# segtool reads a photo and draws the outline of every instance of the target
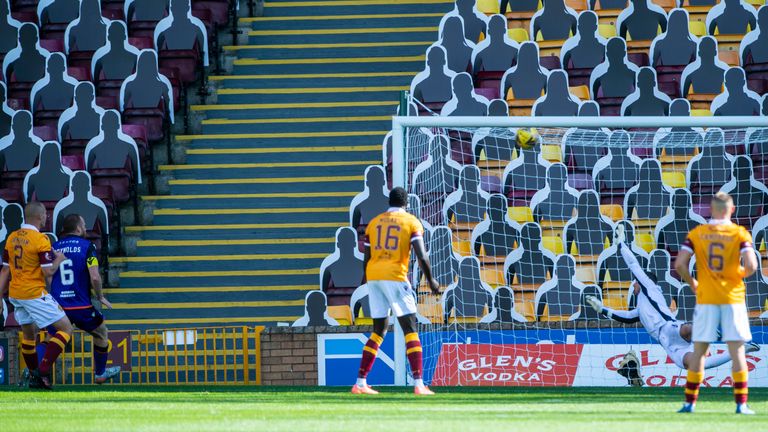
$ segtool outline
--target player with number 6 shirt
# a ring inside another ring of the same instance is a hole
[[[679,412],[690,413],[694,411],[701,383],[703,379],[704,362],[710,344],[721,338],[727,345],[732,360],[733,386],[737,414],[755,414],[747,405],[747,368],[744,344],[752,339],[745,300],[746,290],[743,279],[758,270],[750,233],[745,228],[733,223],[730,219],[735,210],[733,200],[728,194],[720,192],[713,197],[711,203],[712,219],[706,224],[700,225],[690,231],[676,259],[675,268],[683,281],[687,283],[696,294],[696,304],[694,312],[692,336],[694,351],[689,363],[685,393],[686,401]],[[689,272],[690,258],[696,256],[696,279]]]
[[[60,265],[51,282],[51,293],[74,325],[93,336],[93,363],[94,383],[101,384],[118,375],[121,367],[106,367],[109,349],[108,330],[105,324],[103,315],[91,304],[91,288],[97,300],[105,307],[111,310],[111,303],[103,296],[99,264],[95,244],[82,237],[86,234],[85,220],[79,214],[71,214],[65,217],[60,238],[53,246],[54,250],[63,254],[67,258]]]

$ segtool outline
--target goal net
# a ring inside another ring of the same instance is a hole
[[[412,265],[412,282],[417,288],[426,380],[434,385],[514,385],[519,386],[562,385],[626,386],[628,381],[616,372],[625,354],[634,350],[642,365],[643,382],[650,386],[679,386],[685,383],[685,371],[680,368],[681,354],[670,355],[639,323],[619,322],[595,311],[586,300],[591,295],[622,317],[635,308],[637,296],[632,288],[633,277],[620,252],[615,236],[620,226],[634,256],[648,275],[657,282],[664,300],[660,312],[679,325],[692,320],[695,294],[674,272],[674,259],[688,231],[709,219],[709,198],[718,191],[730,192],[736,203],[735,221],[752,231],[758,258],[765,256],[765,235],[768,229],[768,188],[764,186],[768,163],[768,129],[759,128],[765,119],[723,118],[527,118],[395,117],[390,171],[393,185],[405,186],[410,195],[409,210],[423,220],[425,239],[434,273],[444,292],[434,297],[421,279],[417,265]],[[764,258],[759,272],[747,279],[747,300],[755,342],[763,343],[764,332],[758,320],[765,308],[768,288]],[[768,371],[759,365],[767,361],[765,349],[749,354],[750,386],[768,386]],[[710,386],[730,385],[730,363],[706,371]],[[519,142],[520,130],[539,136],[531,142]],[[710,351],[715,354],[727,351],[719,343]]]

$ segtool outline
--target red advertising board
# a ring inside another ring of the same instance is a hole
[[[432,383],[439,386],[571,386],[576,373],[583,345],[576,344],[520,344],[508,345],[486,344],[444,344],[439,357]]]

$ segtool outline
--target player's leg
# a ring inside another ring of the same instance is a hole
[[[414,393],[418,395],[431,395],[435,394],[425,386],[423,380],[423,356],[422,349],[417,330],[417,321],[415,313],[411,313],[397,318],[404,333],[406,348],[406,353],[414,381]]]
[[[93,338],[93,362],[94,382],[97,384],[102,384],[119,374],[122,369],[118,366],[107,368],[106,366],[108,358],[109,347],[108,330],[102,319],[102,323],[89,332]]]
[[[386,335],[390,305],[387,297],[383,291],[385,288],[385,282],[381,281],[368,281],[369,293],[369,305],[373,322],[374,329],[363,349],[358,375],[356,383],[352,388],[352,394],[377,394],[378,392],[372,389],[367,383],[367,376],[372,368],[376,358],[378,350]]]
[[[43,359],[40,363],[38,370],[41,378],[48,385],[50,385],[49,378],[51,370],[57,359],[71,339],[73,328],[68,318],[64,315],[52,324],[57,332],[49,339]]]
[[[726,342],[732,361],[732,373],[734,397],[737,414],[755,414],[747,405],[748,393],[748,366],[747,366],[744,342],[753,338],[750,331],[746,304],[736,304],[722,305],[722,339]]]
[[[388,324],[388,318],[373,318],[373,331],[370,336],[363,349],[357,380],[355,385],[351,391],[356,394],[377,394],[378,392],[372,389],[367,383],[367,377],[371,370],[376,359],[378,350],[386,335]],[[373,306],[371,309],[373,315]]]
[[[685,402],[682,408],[677,412],[686,413],[690,413],[694,411],[696,402],[698,398],[700,386],[704,376],[704,367],[705,359],[710,343],[716,342],[718,338],[718,328],[720,324],[720,308],[716,305],[708,305],[696,305],[693,322],[692,339],[694,343],[694,350],[688,358],[688,368],[686,385],[685,390]]]

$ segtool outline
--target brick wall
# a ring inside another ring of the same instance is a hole
[[[18,342],[18,331],[4,331],[0,333],[0,339],[4,339],[8,341],[8,351],[6,354],[8,361],[8,369],[6,372],[7,375],[5,384],[16,385],[18,382],[19,361]]]
[[[317,334],[370,332],[372,328],[368,326],[350,326],[346,327],[273,327],[264,329],[261,335],[261,345],[262,385],[280,385],[313,386],[318,385],[317,354]]]

